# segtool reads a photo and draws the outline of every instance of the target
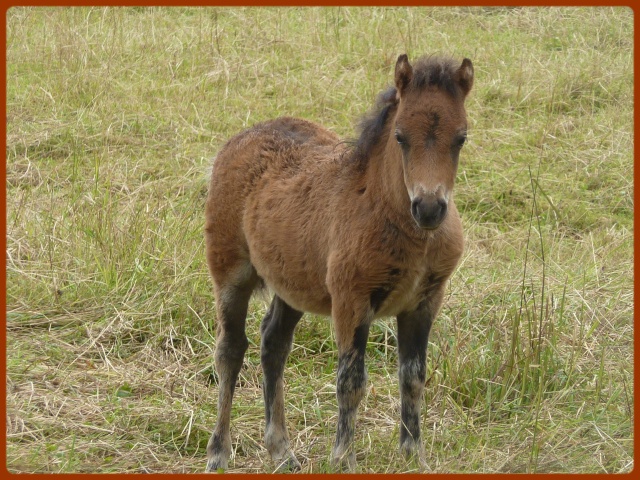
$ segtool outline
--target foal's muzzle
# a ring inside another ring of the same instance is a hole
[[[419,227],[425,229],[435,229],[440,225],[446,216],[447,210],[447,203],[444,198],[439,198],[434,195],[427,197],[417,197],[411,201],[411,212],[414,219]]]

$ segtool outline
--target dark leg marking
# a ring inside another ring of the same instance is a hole
[[[266,423],[265,434],[265,443],[278,471],[294,471],[300,469],[300,464],[290,449],[289,440],[286,428],[286,421],[284,411],[283,373],[286,361],[291,349],[295,327],[303,314],[292,308],[279,297],[275,296],[262,322],[261,362],[264,376],[263,387]]]
[[[420,434],[420,413],[423,395],[426,372],[426,354],[429,334],[432,322],[432,315],[428,309],[424,308],[411,313],[399,315],[397,319],[398,329],[399,374],[401,401],[401,413],[400,446],[402,451],[410,456],[416,453],[419,457],[422,464],[424,462]]]
[[[363,396],[366,383],[366,373],[364,359],[369,330],[369,324],[363,324],[356,328],[353,335],[352,345],[340,352],[337,380],[337,396],[339,409],[337,434],[332,456],[332,464],[342,470],[352,471],[355,467],[355,453],[352,446],[355,430],[355,424],[357,409]]]

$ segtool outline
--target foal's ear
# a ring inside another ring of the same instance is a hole
[[[473,86],[474,72],[472,62],[468,58],[464,58],[462,63],[455,75],[455,79],[462,91],[465,98]]]
[[[397,62],[395,68],[395,83],[398,94],[400,97],[403,93],[403,91],[407,86],[411,80],[413,75],[413,71],[412,67],[409,62],[406,54],[403,54],[398,57]]]

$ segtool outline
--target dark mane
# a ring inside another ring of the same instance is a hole
[[[389,87],[388,89],[379,94],[374,107],[370,112],[363,117],[358,126],[359,136],[357,140],[349,142],[355,145],[353,152],[352,159],[361,167],[365,166],[373,148],[378,142],[385,129],[386,122],[390,116],[390,112],[395,109],[397,103],[395,87]]]
[[[372,149],[377,145],[385,131],[386,123],[397,105],[396,92],[396,87],[390,87],[379,94],[373,109],[363,117],[358,126],[359,138],[348,142],[355,146],[351,159],[357,163],[360,168],[364,168],[370,156]],[[413,66],[413,76],[409,88],[421,90],[428,87],[435,87],[445,91],[455,98],[461,94],[460,89],[454,78],[459,66],[455,59],[432,56],[425,56],[417,59]]]

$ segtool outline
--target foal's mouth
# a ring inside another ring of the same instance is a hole
[[[433,231],[438,229],[442,223],[443,222],[439,222],[436,224],[424,224],[415,219],[414,219],[419,229],[426,231]]]

